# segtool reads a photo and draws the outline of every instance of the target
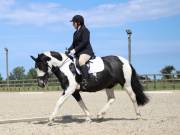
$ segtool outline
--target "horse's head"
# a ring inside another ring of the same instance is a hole
[[[38,84],[40,87],[45,87],[45,85],[46,85],[48,81],[49,75],[50,74],[52,73],[52,67],[61,66],[62,62],[63,62],[63,58],[61,54],[57,52],[48,52],[40,54],[39,54],[37,58],[36,58],[33,56],[30,57],[35,61],[35,68],[37,72],[37,76]]]

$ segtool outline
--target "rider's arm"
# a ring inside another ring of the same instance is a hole
[[[82,49],[86,47],[86,46],[89,42],[89,40],[90,34],[88,30],[87,29],[83,31],[82,36],[82,40],[75,48],[75,52],[77,53],[82,50]]]
[[[72,51],[70,50],[74,49],[73,42],[72,44],[68,49],[68,51]]]
[[[73,48],[74,50],[74,38],[75,32],[73,35],[73,41],[71,45],[68,49],[69,53]]]

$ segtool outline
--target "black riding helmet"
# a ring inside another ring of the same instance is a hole
[[[84,25],[84,20],[83,16],[79,15],[75,15],[72,19],[71,22],[77,22],[78,23],[79,21],[80,25]]]

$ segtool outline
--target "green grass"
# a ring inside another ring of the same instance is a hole
[[[60,86],[57,86],[57,83],[56,85],[52,85],[44,88],[41,88],[36,85],[32,86],[33,85],[29,86],[20,87],[18,86],[14,86],[7,88],[9,87],[0,87],[0,92],[24,92],[29,91],[33,92],[42,91],[57,91],[62,90]],[[144,89],[147,90],[180,90],[180,82],[175,82],[161,81],[157,81],[155,82],[149,82],[143,83]],[[121,90],[123,89],[120,85],[116,85],[113,89],[117,90]]]
[[[154,82],[150,82],[145,84],[144,85],[145,90],[180,90],[180,83],[178,82],[171,82],[163,81],[159,81],[155,83]]]
[[[147,91],[154,90],[180,90],[180,82],[174,82],[160,81],[156,81],[158,82],[154,82],[142,83],[142,84],[144,88],[144,90],[149,90]],[[122,90],[123,88],[119,85],[118,85],[113,88],[113,89]]]

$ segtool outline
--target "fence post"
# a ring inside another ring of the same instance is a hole
[[[154,89],[156,89],[156,75],[154,73],[153,77],[154,75]]]
[[[146,82],[145,80],[146,84],[146,85],[147,91],[149,87],[148,86],[148,75],[145,75]]]
[[[25,88],[24,83],[24,78],[23,81],[23,92],[24,90],[24,86]]]
[[[173,83],[173,88],[175,91],[175,75],[173,73],[172,85]]]

